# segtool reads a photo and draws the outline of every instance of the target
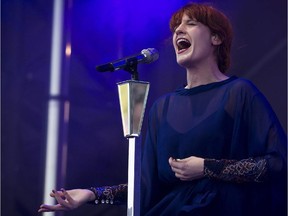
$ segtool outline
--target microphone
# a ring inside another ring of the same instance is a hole
[[[133,64],[143,63],[148,64],[153,62],[157,60],[159,56],[159,55],[158,51],[154,48],[150,48],[146,49],[143,49],[140,54],[138,54],[124,58],[120,59],[110,63],[105,64],[98,66],[96,66],[96,70],[100,72],[104,72],[108,71],[112,72],[120,69],[124,69],[130,65],[130,66]]]

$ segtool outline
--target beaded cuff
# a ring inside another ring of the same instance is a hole
[[[267,160],[262,158],[263,159],[257,159],[249,158],[238,161],[234,160],[226,160],[204,159],[204,176],[209,178],[213,178],[226,181],[232,181],[240,183],[243,182],[263,182],[267,174]]]
[[[96,187],[98,188],[93,187],[89,188],[95,195],[95,200],[87,203],[94,204],[123,204],[127,202],[127,184],[119,184],[121,185],[112,186]]]

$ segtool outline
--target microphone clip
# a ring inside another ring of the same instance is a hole
[[[127,60],[127,64],[126,65],[123,69],[129,73],[131,74],[131,79],[134,80],[139,80],[139,77],[137,69],[138,64],[138,60],[135,56],[135,58],[131,58]]]

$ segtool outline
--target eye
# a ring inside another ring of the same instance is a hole
[[[193,26],[197,25],[197,21],[191,20],[192,21],[188,21],[187,24],[188,25]]]

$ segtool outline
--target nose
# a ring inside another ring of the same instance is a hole
[[[185,34],[185,29],[182,23],[175,29],[175,33],[176,35]]]

